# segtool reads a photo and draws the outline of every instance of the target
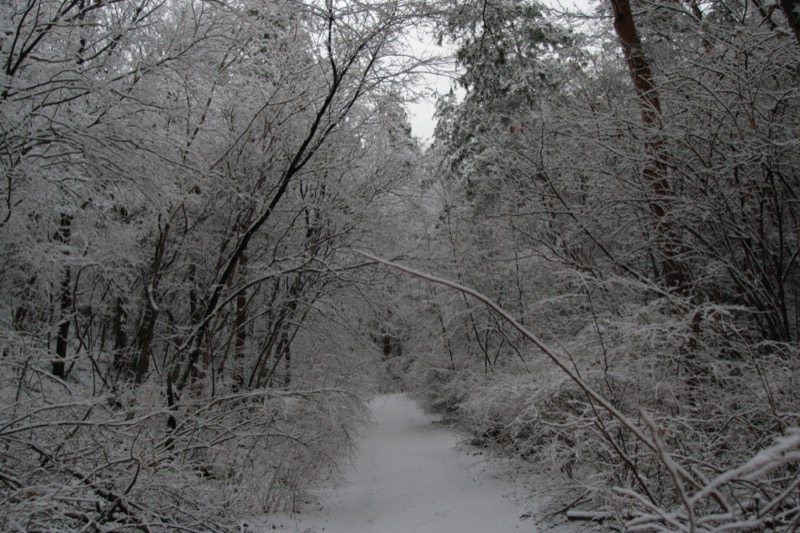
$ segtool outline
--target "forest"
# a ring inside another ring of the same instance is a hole
[[[365,402],[378,392],[404,391],[481,447],[549,474],[552,519],[578,513],[602,518],[604,528],[628,531],[796,531],[800,523],[800,0],[593,0],[581,9],[525,0],[2,0],[0,12],[0,531],[240,531],[242,516],[295,509],[310,488],[337,477],[370,419]],[[412,136],[405,105],[425,94],[424,79],[455,60],[454,91],[438,98],[435,140],[427,146]],[[453,55],[419,53],[411,43],[432,36]]]

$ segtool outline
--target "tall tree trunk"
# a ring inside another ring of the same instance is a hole
[[[56,353],[57,359],[52,364],[52,372],[54,376],[62,379],[66,378],[66,371],[65,360],[67,356],[70,324],[70,310],[73,305],[71,289],[71,271],[68,264],[64,268],[60,289],[60,319],[56,342]],[[65,245],[69,243],[71,231],[72,216],[62,213],[58,229],[54,236],[55,241]],[[66,249],[63,254],[68,255]]]
[[[150,274],[145,287],[146,307],[143,325],[137,338],[136,349],[136,356],[131,368],[135,383],[142,383],[149,368],[149,364],[156,324],[160,311],[155,299],[161,275],[161,271],[165,249],[170,227],[168,222],[162,231],[160,230]]]
[[[233,392],[238,392],[244,388],[245,378],[245,345],[247,337],[246,327],[247,311],[247,292],[242,288],[238,294],[236,300],[234,353],[233,362]],[[238,270],[239,268],[241,284],[244,285],[246,281],[245,271],[247,266],[248,259],[247,255],[243,254],[239,257]]]
[[[273,380],[276,376],[278,366],[282,360],[285,368],[284,381],[284,386],[287,387],[291,384],[291,346],[292,336],[289,335],[289,322],[283,322],[279,327],[277,339],[277,343],[273,357],[273,363],[263,380],[270,389],[273,385]],[[259,383],[259,387],[262,385]]]
[[[614,17],[614,27],[622,48],[636,95],[639,100],[642,119],[646,132],[645,147],[648,159],[643,170],[643,179],[656,199],[650,203],[650,208],[657,220],[656,239],[660,261],[661,276],[668,287],[677,288],[685,284],[686,273],[682,265],[677,261],[676,256],[679,245],[679,239],[669,219],[671,190],[667,178],[667,164],[668,154],[663,138],[660,100],[653,78],[652,70],[644,52],[631,10],[630,0],[610,0]]]
[[[383,335],[383,356],[384,360],[388,359],[391,354],[391,337],[388,333]]]
[[[114,315],[112,321],[112,329],[113,345],[112,349],[114,354],[112,366],[116,371],[125,368],[126,364],[128,345],[128,338],[126,332],[127,313],[124,307],[126,300],[121,296],[117,296],[115,300],[114,311]]]
[[[291,344],[288,332],[288,323],[282,331],[281,343],[283,346],[283,356],[285,364],[284,387],[287,388],[291,385],[292,378],[291,371]]]
[[[297,317],[298,303],[300,296],[308,285],[309,278],[299,274],[288,288],[287,295],[288,300],[285,306],[285,311],[282,315],[281,323],[276,331],[277,337],[277,344],[275,348],[273,363],[265,380],[268,386],[272,386],[272,382],[280,362],[284,361],[285,372],[284,377],[284,386],[288,387],[291,383],[291,344],[299,329],[299,325],[305,318],[305,313]],[[294,322],[294,330],[290,333],[290,328]]]

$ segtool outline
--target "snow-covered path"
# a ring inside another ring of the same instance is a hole
[[[359,444],[355,467],[346,473],[346,484],[322,500],[319,505],[283,522],[283,531],[345,533],[473,533],[532,532],[537,531],[535,524],[525,516],[525,511],[506,496],[512,487],[482,474],[482,456],[459,452],[456,448],[458,436],[436,424],[403,395],[385,395],[374,399],[371,405],[377,424]]]

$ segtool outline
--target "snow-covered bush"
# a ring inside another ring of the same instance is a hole
[[[76,367],[69,383],[56,380],[29,358],[16,358],[18,365],[4,364],[0,375],[3,394],[0,411],[0,501],[0,528],[6,531],[71,531],[88,527],[102,531],[120,529],[230,531],[246,513],[293,509],[298,498],[318,479],[336,476],[338,463],[349,453],[360,428],[369,420],[362,401],[350,392],[333,389],[277,391],[267,389],[238,394],[202,395],[174,401],[168,410],[164,392],[150,382],[117,394],[81,394],[92,374]]]
[[[534,348],[527,353],[525,364],[496,364],[488,370],[480,359],[469,364],[462,356],[458,373],[442,363],[429,369],[417,387],[427,406],[445,414],[468,435],[470,444],[488,447],[505,456],[534,463],[540,471],[562,476],[571,492],[553,501],[553,507],[574,516],[604,517],[638,530],[689,531],[692,527],[723,530],[771,528],[781,531],[792,530],[800,520],[797,433],[800,422],[800,400],[795,393],[800,375],[800,360],[795,346],[771,342],[754,343],[749,321],[738,308],[707,304],[700,306],[674,295],[652,298],[635,305],[636,295],[655,288],[612,278],[601,284],[587,285],[586,300],[593,291],[617,296],[594,302],[578,333],[545,354]],[[563,317],[574,325],[581,318],[576,314]]]

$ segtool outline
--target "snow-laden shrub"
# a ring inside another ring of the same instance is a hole
[[[409,384],[410,393],[419,403],[422,408],[429,412],[441,415],[444,422],[458,422],[461,417],[459,412],[466,399],[472,394],[480,377],[468,369],[454,369],[444,364],[425,365],[424,361],[420,361],[412,376],[406,380]]]
[[[100,531],[139,529],[154,531],[230,531],[246,513],[293,508],[297,499],[315,480],[336,474],[336,464],[350,451],[355,437],[369,416],[362,401],[350,392],[333,389],[285,391],[264,390],[218,396],[209,391],[188,390],[167,409],[166,392],[149,382],[116,394],[92,394],[84,382],[90,375],[76,368],[69,383],[60,382],[26,358],[16,358],[17,364],[2,365],[0,415],[0,527],[4,531],[75,531],[87,528]]]
[[[635,298],[642,290],[632,284],[610,279],[601,289],[606,298],[592,302],[592,315],[582,317],[584,325],[569,339],[559,339],[553,352],[580,382],[570,378],[533,347],[526,353],[526,365],[495,365],[488,371],[482,361],[462,362],[458,373],[440,364],[420,383],[429,407],[446,407],[451,419],[471,435],[470,442],[537,465],[541,471],[563,476],[572,491],[554,500],[552,509],[612,520],[637,530],[660,531],[719,530],[761,530],[792,531],[800,522],[800,479],[795,428],[800,427],[800,399],[796,393],[800,376],[800,360],[796,347],[773,342],[759,342],[738,308],[711,304],[698,305],[678,297]],[[587,393],[586,386],[605,400],[611,410]],[[575,324],[579,313],[562,318]]]
[[[696,521],[711,529],[726,524],[734,529],[772,524],[779,530],[791,529],[792,520],[800,519],[795,503],[788,505],[796,511],[778,517],[777,504],[759,516],[750,516],[752,505],[744,502],[776,498],[797,483],[797,458],[775,461],[769,469],[758,472],[747,480],[718,482],[710,497],[702,491],[714,480],[749,463],[756,454],[787,435],[800,424],[800,405],[794,392],[800,372],[796,348],[755,343],[734,309],[715,306],[691,306],[686,302],[661,298],[640,306],[629,305],[623,314],[601,316],[569,345],[576,366],[589,384],[604,395],[625,417],[624,422],[583,397],[586,408],[582,416],[571,415],[572,424],[585,428],[575,440],[584,446],[576,448],[574,477],[577,486],[593,499],[595,506],[610,510],[620,522],[652,525],[659,521],[668,530],[683,530],[663,517],[679,513],[687,498],[692,500],[683,525]],[[551,447],[561,448],[559,441],[551,441]],[[630,431],[636,427],[644,439]],[[588,342],[593,333],[599,342]],[[726,515],[715,523],[717,514]]]

